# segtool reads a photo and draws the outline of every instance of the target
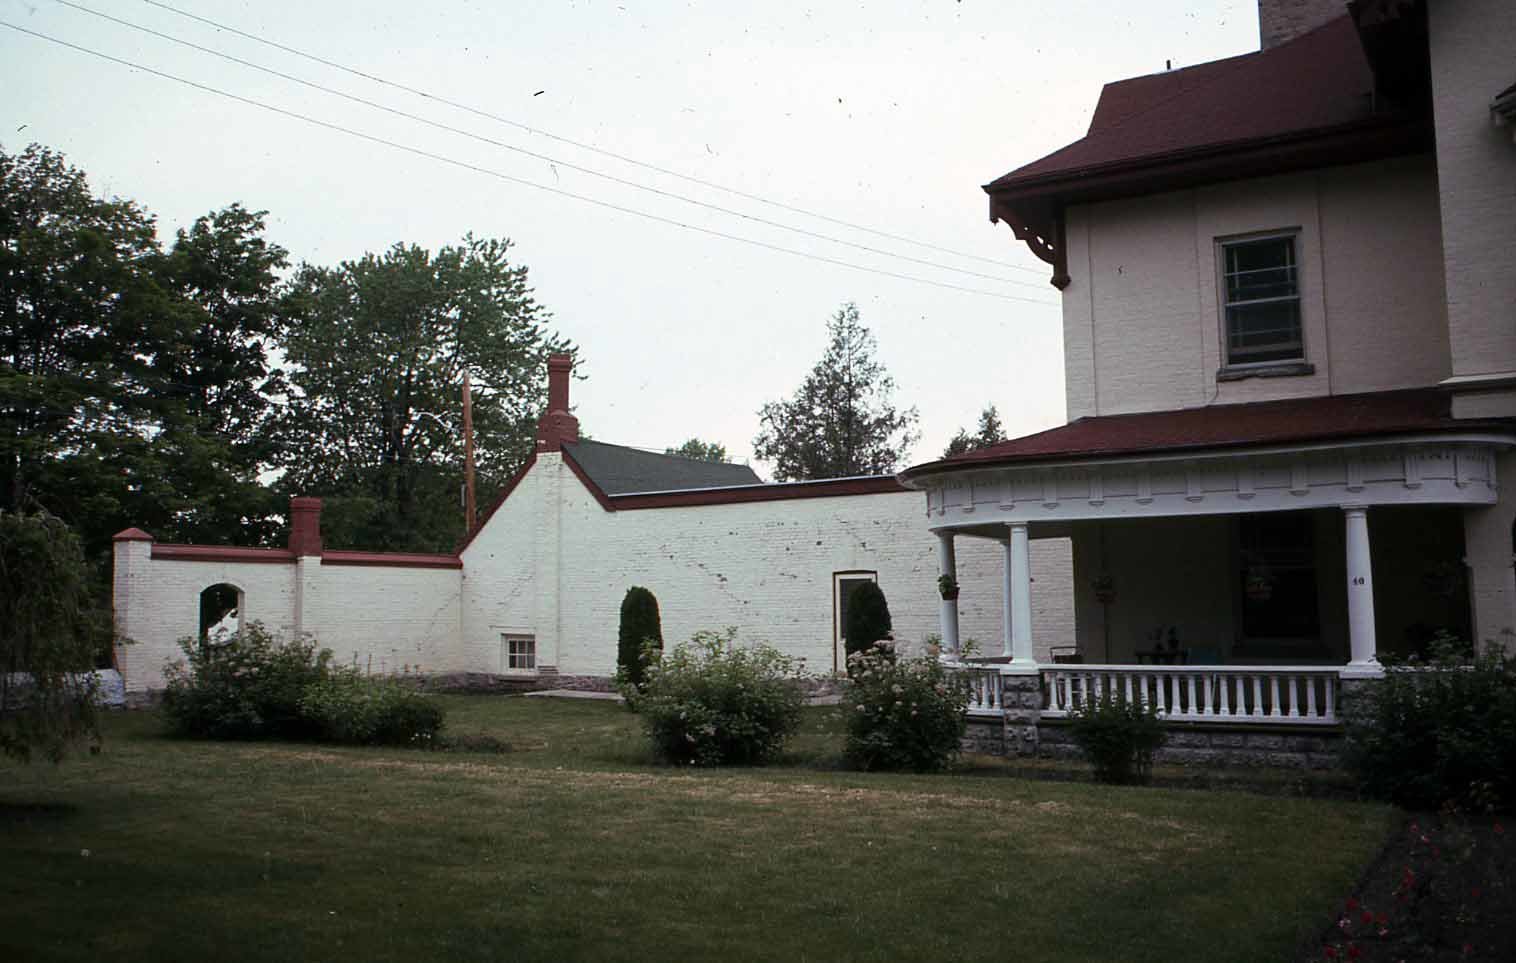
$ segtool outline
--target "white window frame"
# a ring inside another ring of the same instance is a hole
[[[1223,368],[1227,370],[1243,370],[1285,365],[1298,365],[1306,362],[1307,356],[1305,313],[1301,243],[1301,230],[1297,227],[1216,238],[1217,296],[1220,330],[1220,344]],[[1232,356],[1230,323],[1227,308],[1239,305],[1281,302],[1290,300],[1296,303],[1300,333],[1298,354],[1292,357],[1257,361],[1234,360]],[[1295,293],[1289,296],[1234,302],[1229,302],[1227,279],[1227,251],[1231,246],[1286,239],[1292,243],[1292,266],[1294,271]]]
[[[537,673],[537,661],[536,640],[534,635],[519,633],[501,633],[501,655],[502,669],[506,674]],[[516,646],[520,646],[525,650],[521,652],[516,651]],[[519,659],[528,664],[520,665],[516,664]]]
[[[843,580],[867,580],[878,584],[878,570],[848,570],[834,572],[832,578],[832,598],[834,633],[834,672],[846,673],[846,657],[842,618],[842,601],[841,588]]]

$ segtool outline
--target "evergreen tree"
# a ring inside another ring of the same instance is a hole
[[[861,323],[856,305],[847,302],[828,322],[829,343],[825,354],[789,400],[766,403],[759,412],[760,432],[754,442],[754,456],[774,463],[774,479],[780,481],[885,474],[895,471],[919,436],[915,429],[919,416],[915,407],[901,411],[892,404],[894,381],[874,358],[876,344],[872,333]]]
[[[943,457],[947,458],[1003,442],[1006,439],[995,404],[989,404],[981,412],[977,432],[971,436],[961,427],[943,452]]]
[[[661,621],[656,597],[646,588],[635,586],[628,590],[621,604],[617,654],[618,675],[632,685],[641,688],[645,671],[644,648],[650,640],[658,650],[662,649]]]

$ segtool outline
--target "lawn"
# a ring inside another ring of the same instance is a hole
[[[492,733],[513,746],[502,755],[347,749],[288,744],[219,744],[165,739],[150,712],[112,715],[104,753],[58,766],[0,764],[0,960],[230,960],[834,959],[1272,961],[1291,959],[1322,930],[1399,817],[1385,806],[1213,791],[1117,788],[1013,778],[992,766],[935,777],[839,772],[835,711],[807,709],[806,730],[784,766],[736,771],[676,771],[649,764],[632,717],[615,704],[497,697],[448,697],[450,729]]]

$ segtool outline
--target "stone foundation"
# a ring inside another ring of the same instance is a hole
[[[1154,755],[1155,764],[1221,766],[1233,768],[1284,768],[1322,770],[1338,768],[1341,763],[1342,732],[1334,727],[1305,728],[1300,727],[1236,724],[1175,723],[1170,725],[1168,742]],[[1083,759],[1066,722],[1044,721],[1039,727],[1040,755],[1046,758]]]

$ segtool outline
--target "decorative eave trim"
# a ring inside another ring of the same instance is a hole
[[[724,488],[700,489],[673,492],[617,495],[609,498],[614,510],[633,510],[751,503],[827,497],[843,497],[908,492],[894,476],[863,476],[863,477],[755,485]]]
[[[1055,268],[1049,283],[1062,292],[1070,283],[1065,246],[1064,220],[1061,211],[1050,211],[1046,217],[1031,216],[1008,203],[992,196],[990,200],[990,219],[992,223],[1004,222],[1010,227],[1015,238],[1024,242],[1033,254]]]

